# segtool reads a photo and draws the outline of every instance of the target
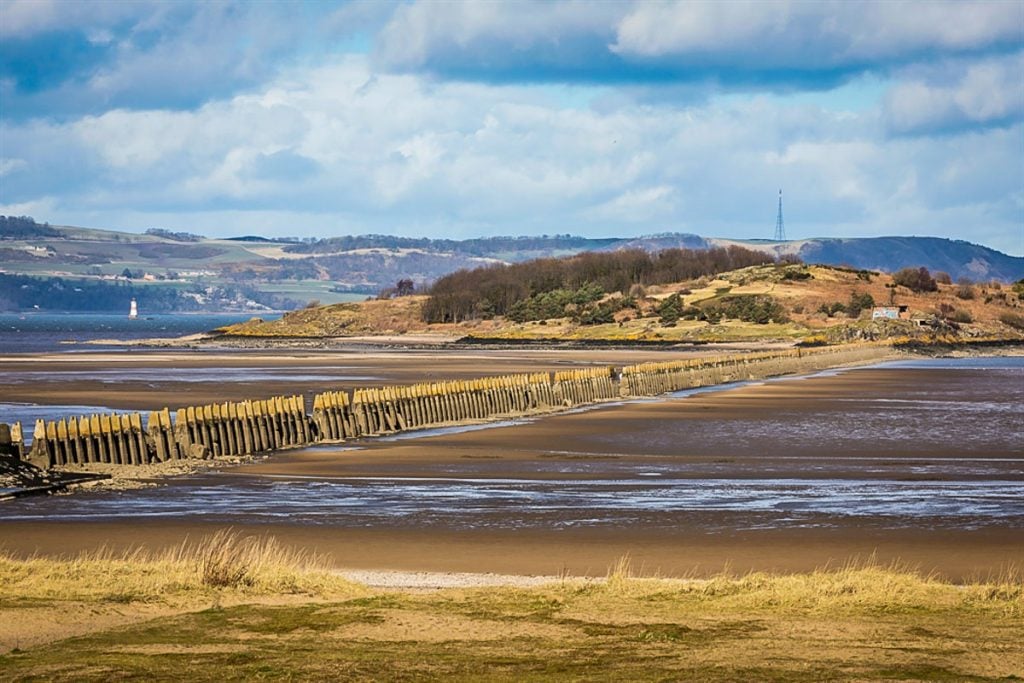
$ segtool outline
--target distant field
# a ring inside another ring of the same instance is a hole
[[[375,295],[367,293],[342,293],[329,291],[336,284],[329,281],[307,280],[265,284],[260,286],[261,291],[277,294],[290,298],[301,300],[317,300],[322,304],[346,303],[363,301]]]

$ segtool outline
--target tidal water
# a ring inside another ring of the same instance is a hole
[[[850,388],[800,406],[775,399],[770,411],[706,420],[660,417],[655,425],[623,418],[615,405],[594,413],[595,429],[568,443],[548,443],[543,456],[527,465],[531,474],[501,476],[501,459],[468,459],[435,468],[418,464],[415,476],[325,476],[256,476],[241,468],[182,478],[155,488],[117,493],[86,493],[56,498],[23,499],[0,506],[0,519],[94,521],[180,520],[225,524],[292,524],[352,528],[497,529],[550,530],[578,528],[697,529],[716,534],[745,529],[857,526],[886,529],[1007,529],[1024,532],[1024,358],[913,361],[842,371],[850,379],[884,370],[887,381],[850,382]],[[695,400],[683,392],[665,401]],[[813,378],[773,380],[783,382],[816,382]]]
[[[107,347],[80,343],[92,340],[112,339],[127,340],[183,336],[212,330],[218,327],[244,321],[253,317],[253,313],[188,313],[143,315],[134,320],[128,319],[127,310],[124,314],[14,313],[0,313],[0,354],[55,352],[96,351]],[[265,319],[276,318],[278,314],[259,314]]]

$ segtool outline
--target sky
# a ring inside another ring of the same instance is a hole
[[[543,0],[365,2],[0,0],[0,212],[60,224],[140,231],[154,227],[213,235],[321,236],[370,233],[455,238],[495,235],[575,234],[598,237],[683,232],[744,239],[773,237],[781,188],[787,238],[924,235],[963,239],[1024,256],[1024,1],[1012,0],[818,2],[775,0],[700,2]]]

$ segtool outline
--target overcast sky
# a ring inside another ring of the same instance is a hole
[[[787,237],[929,235],[963,239],[1024,255],[1024,1],[936,2],[582,2],[171,2],[0,0],[0,211],[56,223],[135,230],[157,227],[216,235],[320,235],[378,233],[440,237],[569,233],[593,236],[628,236],[675,231],[736,238],[770,238],[774,232],[778,191],[783,188]]]

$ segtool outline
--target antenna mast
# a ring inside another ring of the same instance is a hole
[[[774,241],[786,241],[783,217],[782,204],[782,191],[780,188],[779,192],[778,211],[774,237]]]

